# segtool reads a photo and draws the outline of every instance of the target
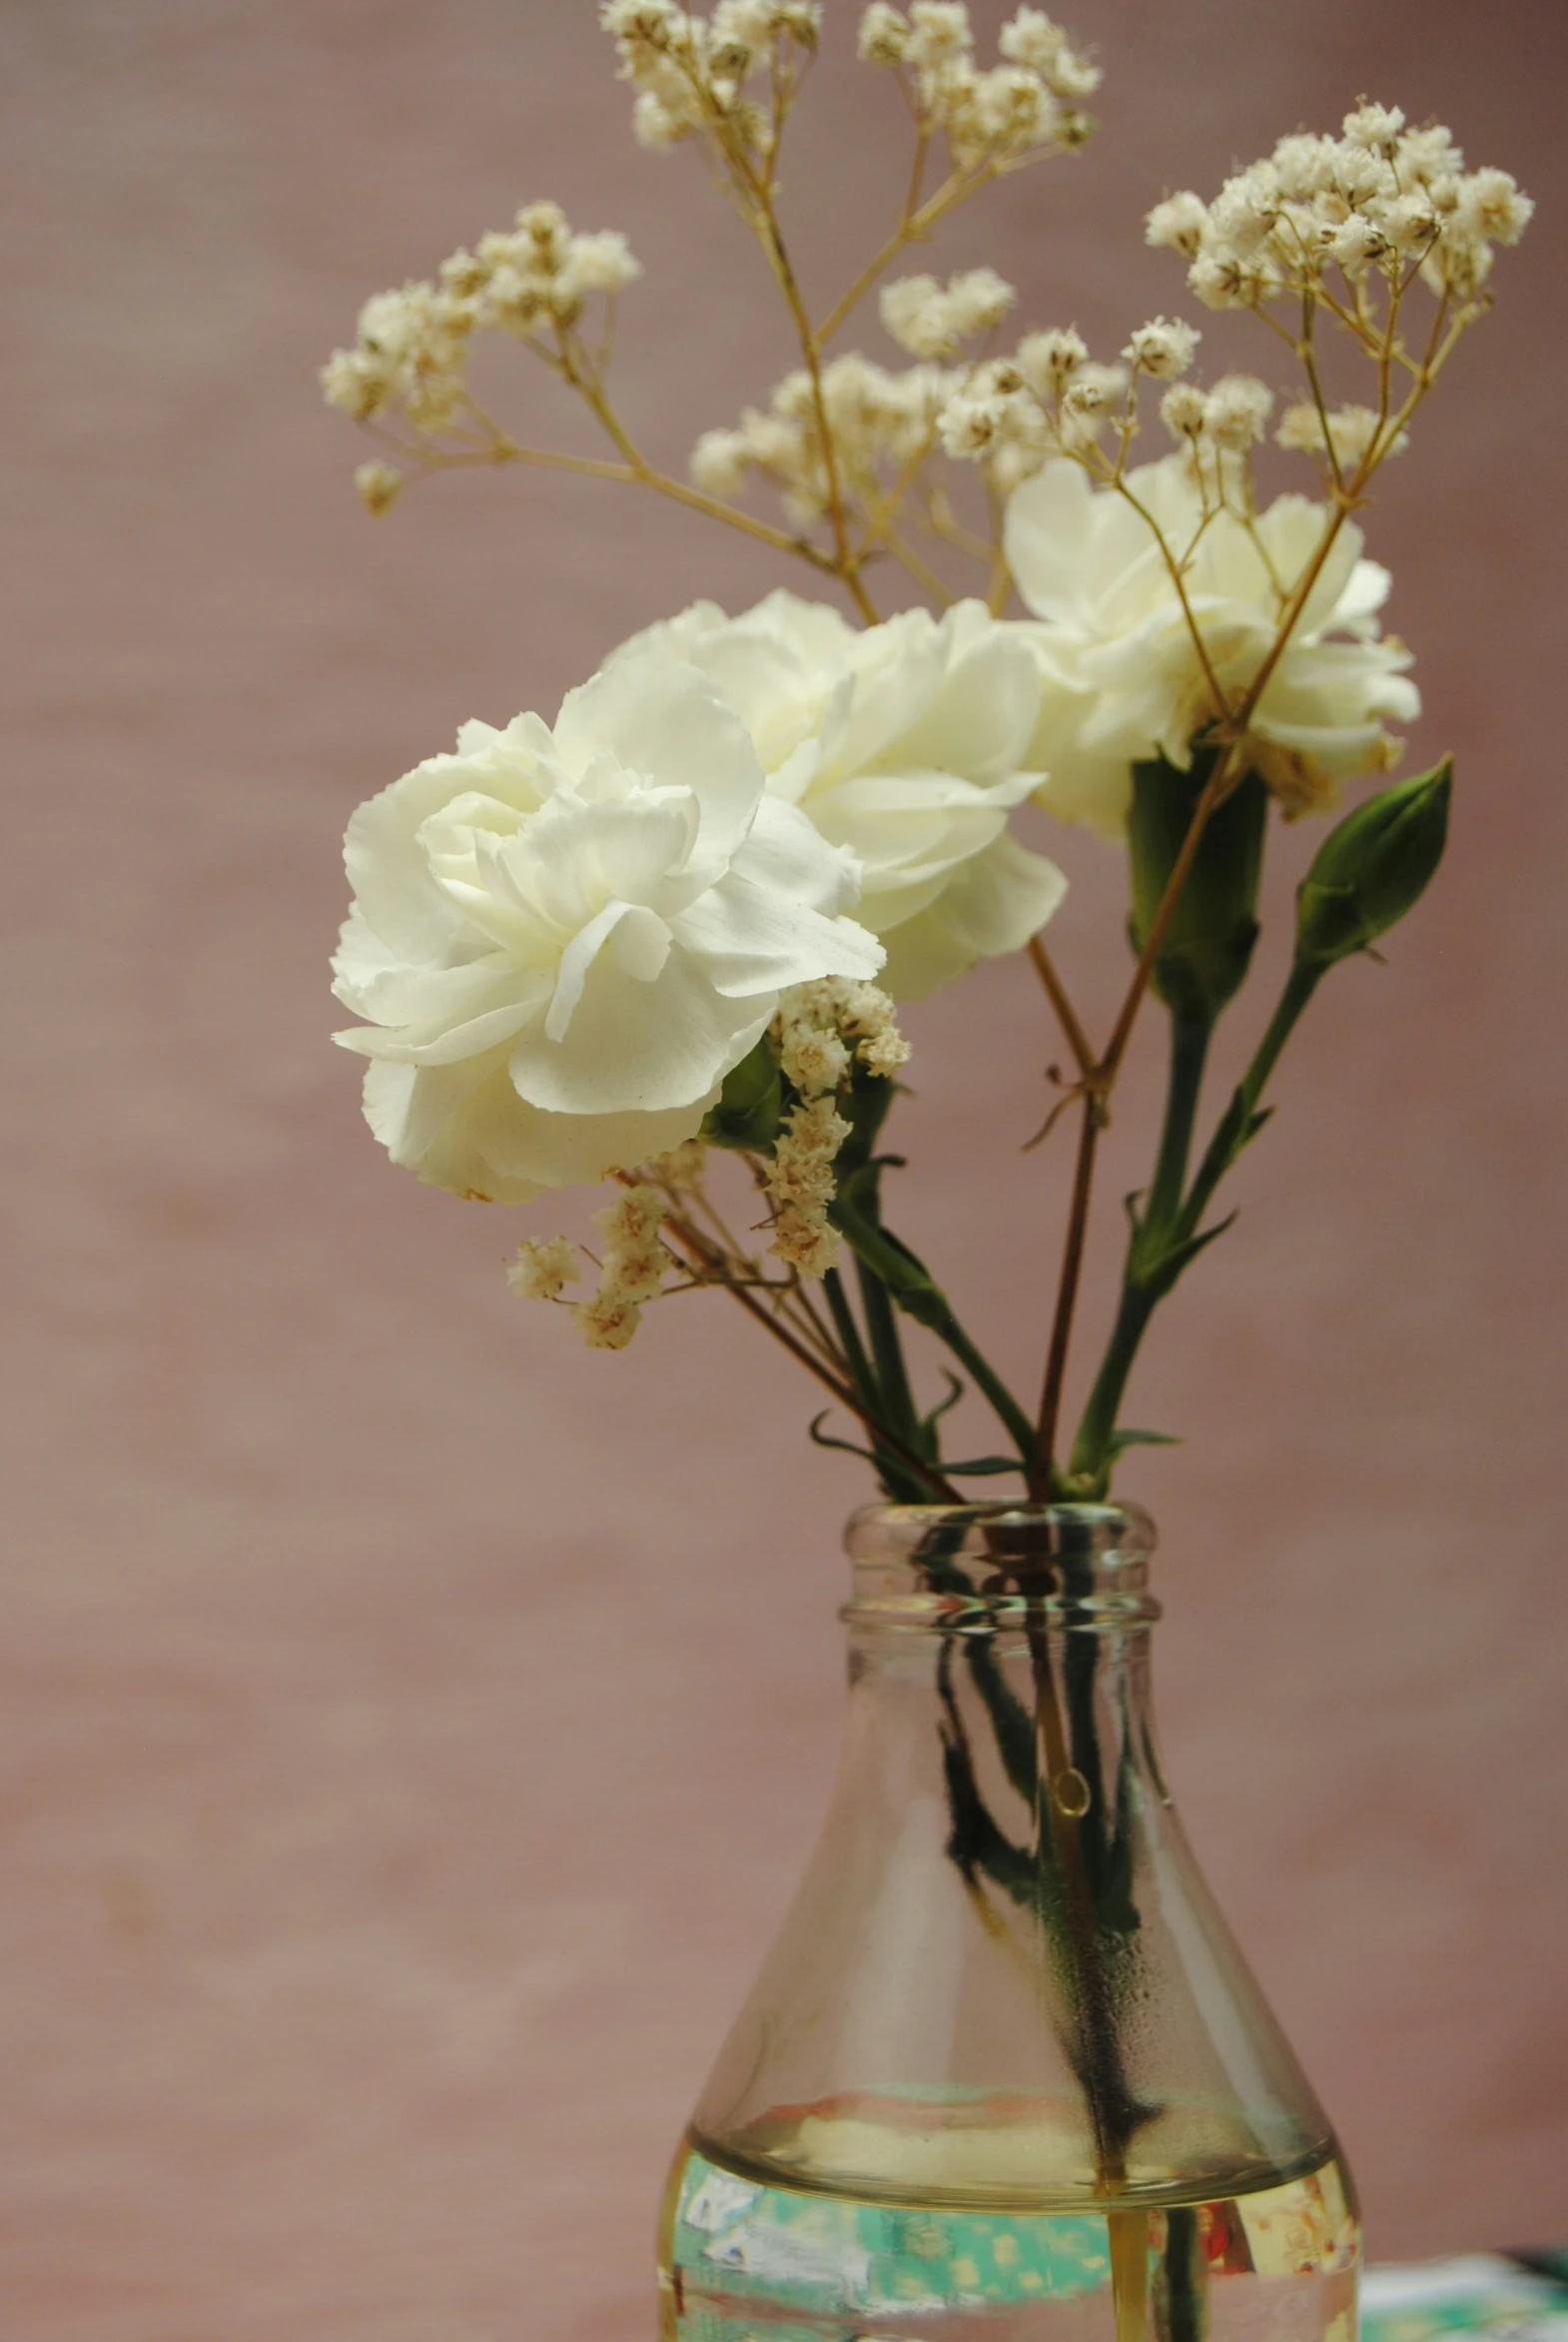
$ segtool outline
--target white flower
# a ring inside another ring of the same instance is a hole
[[[575,1246],[563,1235],[542,1242],[532,1239],[523,1239],[506,1271],[509,1288],[518,1298],[544,1300],[558,1299],[565,1285],[576,1281],[580,1274],[580,1264]]]
[[[1456,221],[1461,236],[1468,235],[1512,246],[1518,242],[1534,213],[1534,202],[1520,191],[1514,178],[1503,170],[1488,167],[1470,175],[1459,182]]]
[[[1089,356],[1087,344],[1075,328],[1039,331],[1025,338],[1016,353],[1016,364],[1024,380],[1042,400],[1058,396]]]
[[[1402,109],[1387,108],[1364,99],[1356,109],[1344,117],[1342,127],[1346,144],[1385,155],[1392,154],[1405,119]]]
[[[630,251],[625,235],[615,230],[572,236],[564,258],[563,273],[571,290],[577,294],[598,293],[615,296],[643,275],[641,266]]]
[[[983,268],[952,277],[945,289],[929,274],[891,282],[879,296],[882,321],[891,338],[919,359],[934,359],[951,355],[963,341],[998,326],[1016,299],[1016,293],[993,269]]]
[[[1146,219],[1146,242],[1150,247],[1176,249],[1192,258],[1196,254],[1208,227],[1208,209],[1200,198],[1192,191],[1181,191],[1155,206]]]
[[[354,474],[355,486],[367,510],[375,516],[389,511],[396,500],[403,484],[403,476],[396,468],[380,460],[371,460],[359,466]]]
[[[750,452],[746,435],[729,428],[714,428],[703,432],[693,447],[689,462],[690,474],[695,484],[708,494],[727,500],[736,500],[745,492],[749,472]]]
[[[887,945],[888,961],[879,982],[894,999],[914,999],[956,978],[980,959],[1020,949],[1053,913],[1066,887],[1059,870],[1010,836],[1007,816],[1037,785],[1024,753],[1036,723],[1040,684],[1030,647],[975,600],[959,604],[939,621],[915,609],[859,632],[833,610],[779,590],[739,618],[701,602],[626,647],[631,656],[647,641],[700,667],[744,720],[775,795],[801,811],[832,846],[851,851],[862,868],[856,916]]]
[[[1184,767],[1194,731],[1217,712],[1155,533],[1129,501],[1114,490],[1095,490],[1077,463],[1055,460],[1017,492],[1009,505],[1005,546],[1020,592],[1040,623],[1018,628],[1035,646],[1044,678],[1041,718],[1030,757],[1048,770],[1037,796],[1048,811],[1116,836],[1124,825],[1133,760],[1160,752]],[[1420,708],[1403,647],[1378,640],[1377,613],[1390,587],[1387,572],[1361,557],[1362,532],[1348,523],[1341,530],[1249,723],[1263,761],[1289,759],[1324,782],[1383,767],[1391,755],[1383,720],[1408,721]],[[1128,483],[1184,564],[1184,584],[1217,679],[1233,703],[1257,674],[1276,637],[1279,608],[1320,543],[1327,508],[1299,495],[1282,495],[1248,528],[1227,509],[1205,519],[1179,454],[1131,472]]]
[[[858,38],[858,53],[863,61],[886,67],[900,64],[906,53],[910,31],[907,20],[885,0],[870,0],[861,17]]]
[[[1238,453],[1260,440],[1272,405],[1272,393],[1257,378],[1243,375],[1227,375],[1214,384],[1205,400],[1204,429],[1216,445]]]
[[[1135,331],[1123,355],[1136,369],[1157,380],[1176,380],[1189,370],[1200,333],[1182,321],[1159,317]]]
[[[765,790],[762,768],[740,721],[699,672],[651,649],[618,660],[564,700],[553,731],[531,713],[498,730],[474,721],[460,730],[456,754],[433,757],[359,809],[348,828],[347,864],[356,899],[335,962],[337,995],[369,1024],[337,1038],[373,1061],[366,1077],[366,1118],[394,1161],[458,1194],[513,1202],[642,1162],[693,1137],[726,1076],[769,1027],[784,988],[826,975],[870,978],[884,955],[867,931],[844,916],[857,891],[853,856],[827,844],[795,808]]]

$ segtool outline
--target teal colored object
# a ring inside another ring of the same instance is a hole
[[[687,2167],[675,2224],[673,2261],[693,2298],[724,2287],[726,2277],[745,2275],[749,2298],[785,2310],[819,2307],[825,2286],[833,2286],[844,2311],[937,2310],[960,2298],[995,2306],[1059,2300],[1107,2285],[1111,2271],[1105,2219],[1091,2213],[1027,2225],[993,2214],[889,2206],[754,2184],[694,2153]],[[789,2327],[778,2328],[775,2342],[795,2342]]]
[[[1568,2256],[1533,2255],[1531,2269],[1500,2255],[1483,2254],[1401,2267],[1373,2267],[1362,2279],[1361,2342],[1442,2342],[1445,2337],[1463,2335],[1496,2336],[1499,2342],[1568,2342],[1568,2284],[1541,2271],[1541,2264],[1553,2258],[1568,2271]]]

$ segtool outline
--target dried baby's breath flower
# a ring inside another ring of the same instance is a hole
[[[725,499],[736,499],[744,492],[751,461],[746,434],[733,429],[713,428],[702,433],[692,450],[688,466],[694,483],[707,493]]]
[[[395,467],[378,459],[359,465],[354,476],[356,488],[366,509],[375,516],[391,510],[403,486],[403,476]]]
[[[640,1183],[627,1186],[610,1205],[593,1214],[605,1240],[597,1289],[588,1300],[573,1307],[572,1316],[588,1346],[618,1349],[629,1343],[639,1322],[641,1307],[658,1295],[672,1258],[660,1239],[659,1231],[668,1209],[665,1198],[651,1185]]]
[[[1157,380],[1176,380],[1188,371],[1200,336],[1198,331],[1181,321],[1160,317],[1135,331],[1123,355],[1140,372]]]
[[[1453,223],[1458,234],[1510,246],[1518,243],[1535,210],[1533,201],[1520,191],[1511,173],[1490,167],[1460,179]]]
[[[1338,155],[1337,141],[1317,134],[1296,133],[1281,138],[1272,151],[1271,162],[1280,192],[1289,202],[1304,203],[1334,187]]]
[[[1182,191],[1166,199],[1154,207],[1146,218],[1146,243],[1152,247],[1177,250],[1190,257],[1195,256],[1208,225],[1208,209],[1194,192]]]
[[[1203,431],[1206,423],[1208,402],[1206,393],[1196,385],[1183,383],[1174,386],[1161,401],[1161,416],[1173,435],[1179,439],[1192,439]]]
[[[969,9],[963,0],[915,0],[909,14],[911,30],[906,55],[909,63],[926,72],[954,63],[972,52],[974,35]]]
[[[880,299],[881,318],[890,336],[915,357],[929,360],[952,356],[963,342],[998,326],[1017,298],[1014,290],[994,270],[984,267],[952,277],[945,288],[932,276],[922,275],[896,281],[884,287]]]
[[[906,59],[910,35],[909,23],[899,10],[882,0],[872,0],[861,16],[858,39],[858,54],[863,61],[883,67],[896,67]]]
[[[1283,413],[1274,435],[1275,443],[1288,451],[1323,455],[1331,450],[1341,470],[1358,466],[1378,442],[1386,421],[1376,410],[1363,404],[1348,404],[1329,411],[1325,433],[1324,418],[1314,401],[1292,403]],[[1379,455],[1399,452],[1408,444],[1408,434],[1400,432],[1387,436],[1378,449]]]
[[[1101,71],[1075,49],[1067,33],[1043,11],[1024,5],[1001,31],[998,44],[1001,55],[1038,74],[1055,95],[1063,98],[1089,96],[1099,87],[1102,77]]]
[[[678,1188],[695,1186],[705,1174],[707,1150],[700,1140],[690,1140],[664,1154],[650,1160],[644,1168],[649,1179],[664,1185]]]
[[[1394,154],[1405,119],[1402,109],[1385,107],[1363,99],[1356,108],[1344,117],[1342,127],[1345,143],[1389,157]]]
[[[1045,330],[1026,337],[1016,353],[1016,363],[1026,383],[1042,398],[1058,399],[1078,370],[1089,359],[1088,347],[1075,328]]]
[[[1215,446],[1238,453],[1254,445],[1262,436],[1273,401],[1273,393],[1255,377],[1236,374],[1224,377],[1211,388],[1205,402],[1204,429]]]
[[[835,1189],[834,1162],[852,1127],[836,1110],[830,1093],[804,1102],[791,1111],[779,1136],[766,1181],[768,1193],[780,1207],[774,1222],[772,1250],[808,1278],[821,1276],[837,1259],[839,1240],[826,1215]]]
[[[565,1285],[575,1281],[581,1272],[576,1247],[564,1235],[542,1241],[523,1239],[506,1271],[509,1288],[518,1298],[552,1301],[559,1297]]]

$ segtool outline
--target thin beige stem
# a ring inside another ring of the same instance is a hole
[[[1057,1017],[1081,1075],[1087,1078],[1096,1072],[1096,1058],[1086,1033],[1046,946],[1038,934],[1029,941],[1027,952]]]
[[[904,538],[889,532],[886,541],[888,552],[939,606],[950,609],[957,597],[923,558]]]
[[[841,296],[814,331],[814,340],[819,351],[827,345],[882,275],[911,243],[922,241],[943,218],[994,176],[994,167],[990,165],[971,173],[954,172],[917,211],[906,209],[892,235]]]

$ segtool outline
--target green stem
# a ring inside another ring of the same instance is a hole
[[[1069,1460],[1069,1484],[1076,1486],[1081,1480],[1097,1484],[1106,1471],[1126,1385],[1144,1333],[1157,1304],[1157,1292],[1134,1279],[1131,1267],[1126,1275],[1117,1314],[1103,1361],[1091,1390]]]
[[[1326,970],[1327,962],[1295,960],[1272,1018],[1248,1068],[1206,1150],[1180,1214],[1178,1234],[1192,1236],[1217,1185],[1251,1136],[1251,1125],[1262,1091],[1290,1034]]]
[[[1069,1462],[1070,1481],[1103,1489],[1114,1457],[1113,1441],[1128,1380],[1150,1317],[1206,1237],[1199,1234],[1200,1222],[1220,1181],[1259,1128],[1258,1103],[1285,1043],[1322,977],[1326,962],[1298,960],[1294,962],[1268,1028],[1212,1136],[1184,1199],[1178,1193],[1197,1099],[1177,1099],[1178,1085],[1201,1077],[1200,1056],[1193,1075],[1190,1048],[1174,1029],[1172,1085],[1160,1162],[1146,1214],[1135,1227],[1129,1246],[1122,1294],[1107,1350],[1089,1397]],[[1162,1184],[1169,1149],[1181,1153],[1174,1198]]]
[[[1155,1171],[1146,1204],[1146,1223],[1158,1228],[1172,1226],[1179,1212],[1212,1026],[1210,1018],[1173,1013],[1171,1025],[1171,1062],[1165,1118]]]
[[[829,1269],[823,1277],[824,1291],[842,1348],[849,1379],[863,1408],[875,1466],[884,1491],[895,1502],[929,1502],[932,1493],[877,1435],[877,1424],[886,1424],[896,1437],[904,1437],[902,1427],[890,1421],[888,1397],[869,1355],[838,1271]],[[904,1444],[923,1454],[918,1438],[914,1441],[905,1438]]]
[[[932,1320],[932,1329],[969,1372],[977,1386],[987,1398],[1019,1448],[1022,1458],[1028,1458],[1034,1435],[1034,1425],[1026,1412],[968,1335],[950,1310],[944,1317]]]
[[[882,1280],[857,1256],[858,1281],[872,1353],[889,1426],[910,1444],[918,1443],[919,1425],[897,1322],[897,1316]]]

